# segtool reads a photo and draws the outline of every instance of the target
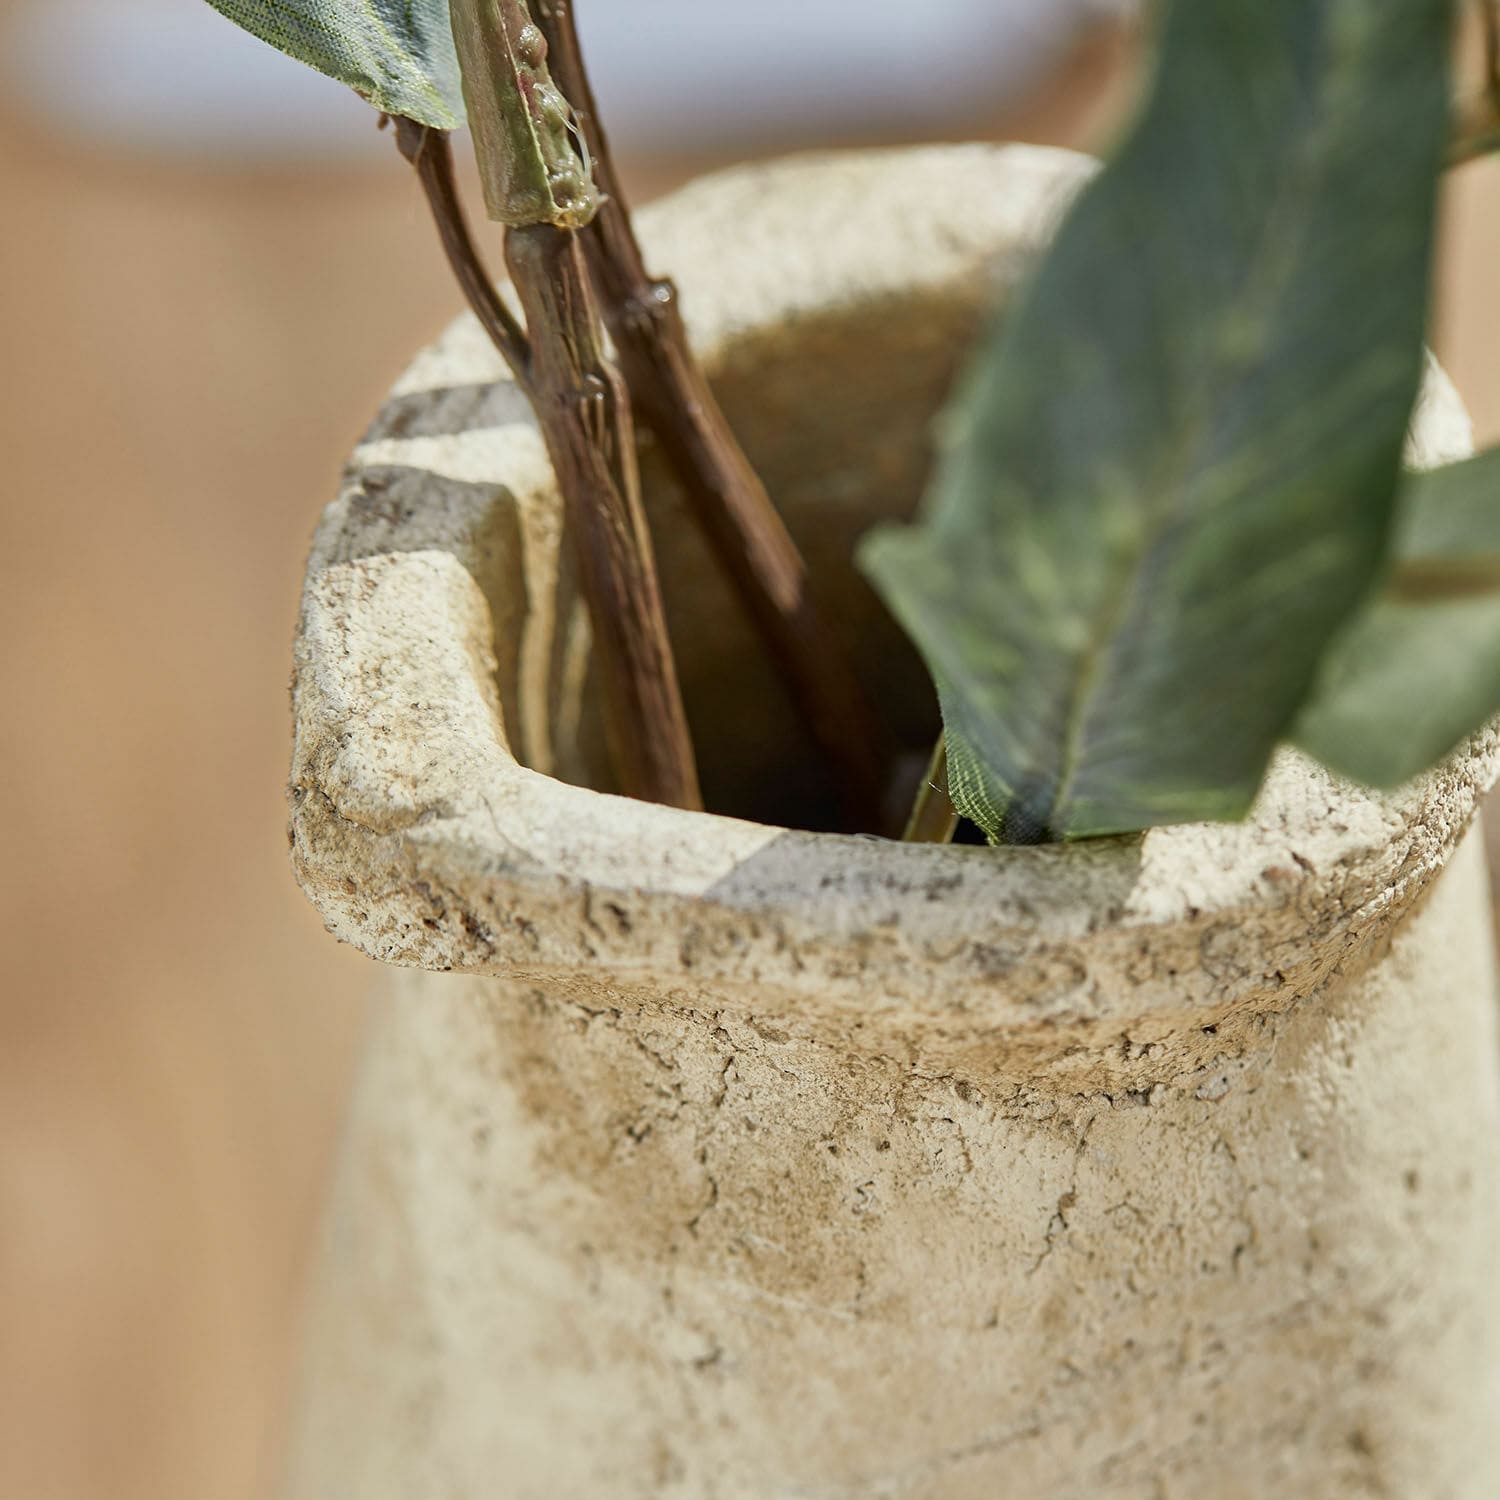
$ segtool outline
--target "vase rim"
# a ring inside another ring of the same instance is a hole
[[[942,1025],[961,1015],[983,1027],[1214,1008],[1308,992],[1355,947],[1369,944],[1411,904],[1450,855],[1496,772],[1500,738],[1490,729],[1431,774],[1391,795],[1344,785],[1293,751],[1279,752],[1251,818],[1242,824],[1188,825],[1079,844],[996,850],[806,832],[650,805],[568,784],[520,765],[500,728],[493,680],[491,611],[459,549],[346,491],[325,514],[309,565],[297,641],[291,835],[296,872],[333,932],[377,958],[416,967],[541,977],[584,974],[600,989],[681,980],[710,992],[765,991],[843,1008],[900,1008]],[[681,286],[701,350],[845,299],[877,304],[916,285],[993,276],[995,262],[1033,256],[1089,170],[1088,159],[1050,147],[960,145],[821,154],[726,171],[697,181],[638,216],[647,251]],[[391,395],[407,414],[451,388],[505,380],[497,359],[466,316],[412,364]],[[1413,461],[1431,465],[1469,452],[1467,419],[1452,387],[1434,366],[1413,426]],[[519,409],[484,435],[482,464],[519,492],[551,482],[529,414]],[[351,461],[350,484],[392,458],[380,421]],[[796,275],[767,271],[767,250],[797,231]],[[464,463],[439,437],[426,452],[450,467]]]

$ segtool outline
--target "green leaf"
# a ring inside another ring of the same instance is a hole
[[[380,110],[438,128],[455,129],[464,124],[464,108],[457,57],[451,31],[448,0],[208,0],[214,8],[262,40],[356,90]]]
[[[1439,601],[1500,590],[1500,451],[1492,450],[1477,457],[1418,473],[1408,473],[1399,498],[1395,530],[1394,565],[1385,585],[1386,593],[1408,602]]]
[[[1401,495],[1396,564],[1386,589],[1348,625],[1330,648],[1314,695],[1295,725],[1293,740],[1332,770],[1378,788],[1398,785],[1427,769],[1500,711],[1500,449],[1475,458],[1409,477]]]
[[[988,338],[946,421],[937,472],[918,527],[877,532],[862,548],[862,564],[928,660],[944,705],[955,804],[996,839],[1026,841],[1122,832],[1170,822],[1242,817],[1308,690],[1327,643],[1370,588],[1384,561],[1405,428],[1420,376],[1435,184],[1446,135],[1450,9],[1446,0],[1179,0],[1168,9],[1152,95],[1130,139],[1074,207],[1030,288]]]

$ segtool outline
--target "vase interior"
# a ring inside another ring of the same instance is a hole
[[[708,373],[725,413],[806,560],[817,600],[841,639],[889,737],[892,796],[896,809],[915,786],[940,724],[934,687],[918,656],[855,565],[857,543],[870,527],[914,515],[932,463],[934,419],[985,311],[971,286],[843,305],[793,323],[749,330],[714,350]],[[708,810],[756,821],[822,831],[854,831],[842,819],[838,787],[686,506],[665,463],[648,439],[643,445],[643,491],[655,543],[669,622]],[[613,789],[594,683],[578,705],[576,752],[559,769],[567,778],[598,789]]]

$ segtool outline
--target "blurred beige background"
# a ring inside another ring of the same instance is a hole
[[[0,999],[0,1496],[42,1500],[257,1500],[271,1492],[298,1298],[355,1048],[367,963],[326,937],[290,879],[283,836],[289,647],[304,549],[320,505],[333,494],[341,458],[405,359],[458,309],[411,184],[395,160],[221,170],[62,141],[17,113],[0,116],[0,429],[6,495],[0,509],[0,760],[7,788]],[[1469,167],[1450,181],[1438,340],[1485,436],[1500,434],[1500,162]],[[1092,32],[1021,105],[966,132],[1082,144],[1100,139],[1129,91],[1129,40],[1108,29]],[[626,163],[642,196],[661,190],[701,164],[635,157]]]

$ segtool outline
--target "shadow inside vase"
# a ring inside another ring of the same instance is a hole
[[[716,348],[707,371],[732,426],[806,559],[817,600],[844,647],[889,736],[894,804],[914,790],[939,726],[935,691],[918,656],[855,566],[856,543],[870,526],[914,513],[930,467],[932,421],[983,313],[981,285],[949,285],[838,305],[789,323],[746,330]],[[596,790],[616,791],[588,650],[588,627],[563,542],[558,497],[523,485],[505,466],[520,428],[539,446],[533,415],[515,384],[503,378],[401,393],[388,401],[356,454],[341,501],[347,524],[330,529],[333,561],[435,547],[458,557],[490,602],[501,714],[510,751],[532,768]],[[763,823],[815,831],[863,832],[843,820],[838,789],[724,573],[710,552],[649,432],[641,433],[642,482],[681,681],[708,810]]]

